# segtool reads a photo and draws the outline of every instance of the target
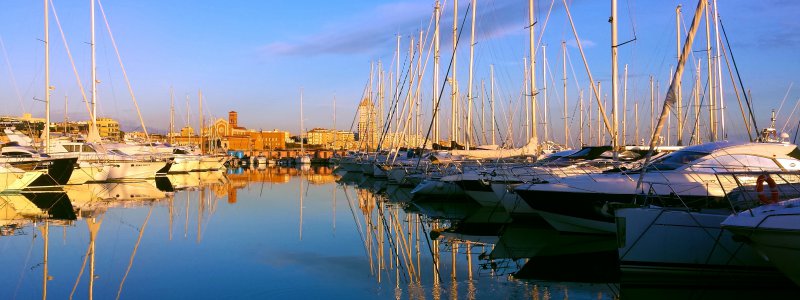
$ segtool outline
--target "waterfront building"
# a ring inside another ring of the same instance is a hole
[[[111,140],[117,141],[121,140],[120,127],[119,123],[115,120],[111,118],[97,118],[97,124],[98,132],[101,138],[105,138]]]
[[[259,151],[285,149],[290,136],[288,132],[275,129],[269,131],[249,129],[238,125],[238,113],[235,111],[229,111],[227,120],[220,118],[216,120],[208,127],[203,129],[202,134],[207,143],[214,148],[229,150],[250,150]]]
[[[325,149],[354,149],[358,146],[355,140],[355,134],[349,131],[335,130],[320,128],[315,128],[306,132],[306,138],[307,144],[320,146]]]
[[[361,147],[371,150],[376,148],[379,136],[377,128],[376,113],[375,107],[370,98],[364,98],[358,106],[358,140]]]

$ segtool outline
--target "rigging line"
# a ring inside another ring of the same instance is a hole
[[[131,97],[133,102],[136,109],[137,114],[141,123],[143,131],[145,135],[145,139],[149,142],[150,138],[140,110],[138,104],[125,68],[122,61],[118,48],[112,33],[102,4],[100,0],[97,0],[97,2],[104,20],[111,42],[113,46],[124,77]]]
[[[793,82],[790,82],[789,86],[784,96],[778,109],[776,113],[776,116],[779,116],[783,106],[792,88],[793,84]]]
[[[794,115],[794,113],[800,103],[800,99],[799,97],[795,105],[784,124],[781,130],[781,132],[785,132],[786,126],[787,126]]]
[[[708,90],[709,86],[709,82],[706,78],[704,87],[700,96],[699,108],[698,109],[703,107],[703,103],[705,102],[705,95]],[[688,121],[689,111],[692,107],[691,103],[686,103],[690,105],[685,105],[686,112],[682,120],[683,122],[682,127],[683,125],[685,129],[686,124]],[[696,126],[699,121],[700,116],[696,116],[694,124]],[[693,125],[692,133],[693,135],[696,133]],[[692,86],[692,90],[700,87]],[[693,140],[690,136],[690,143]],[[676,111],[679,108],[675,107]]]
[[[406,72],[406,64],[413,65],[413,57],[415,57],[415,53],[412,53],[411,57],[407,56],[404,60],[402,69],[405,74],[404,78],[402,82],[402,86],[395,86],[396,92],[395,96],[392,101],[390,110],[387,114],[387,121],[384,125],[384,128],[382,128],[381,137],[376,148],[376,158],[380,150],[382,145],[391,126],[391,121],[393,117],[397,118],[395,115],[397,111],[399,102],[405,88],[406,83],[408,83],[410,72]],[[400,82],[399,78],[400,74],[396,74],[399,83]],[[397,51],[397,55],[400,55],[399,51]],[[374,101],[378,99],[372,100]]]
[[[128,266],[124,275],[122,279],[118,290],[116,299],[119,300],[122,290],[123,286],[132,267],[134,260],[136,254],[141,241],[142,237],[147,225],[153,209],[154,205],[150,204],[150,209],[146,217],[141,229],[139,229],[139,234],[132,253],[129,262]]]
[[[6,62],[7,68],[9,73],[9,77],[11,81],[15,94],[19,102],[22,113],[26,111],[16,80],[11,62],[8,55],[2,36],[0,36],[0,49],[2,49],[3,55]]]
[[[757,136],[759,131],[757,126],[756,119],[753,113],[752,104],[747,94],[739,71],[737,66],[727,34],[724,26],[722,22],[722,18],[718,17],[719,21],[727,47],[728,52],[730,52],[730,56],[742,91],[744,99],[752,120],[752,124]]]
[[[433,125],[433,121],[438,113],[441,100],[444,90],[447,84],[447,79],[442,84],[432,117],[432,119],[428,127],[425,139],[422,145],[423,149],[425,148],[428,141],[429,141]],[[460,42],[467,16],[472,8],[471,5],[471,1],[467,5],[466,11],[463,18],[458,35],[456,38],[456,43],[455,48],[457,49],[458,42]],[[449,76],[453,66],[453,62],[455,55],[456,51],[453,51],[446,73],[444,74],[444,78],[447,78]],[[422,156],[421,154],[417,159],[417,163],[415,168],[418,168],[421,162]],[[452,122],[456,120],[451,120]]]
[[[751,142],[753,139],[751,133],[751,127],[749,126],[749,122],[744,109],[735,80],[733,76],[733,72],[731,69],[731,65],[728,56],[727,51],[724,44],[720,44],[722,56],[725,58],[725,64],[728,71],[729,77],[731,81],[731,86],[733,87],[735,96],[736,96],[738,107],[739,105],[741,116],[742,116],[745,128],[747,130],[748,138]],[[742,91],[743,95],[746,91]]]
[[[435,270],[440,283],[442,282],[441,277],[439,272],[439,268],[438,259],[434,258],[435,254],[433,253],[432,248],[431,242],[425,223],[422,219],[420,214],[417,214],[417,217],[421,226],[423,230],[423,234],[424,234],[427,247],[432,258],[432,262],[434,266],[434,270]]]
[[[356,228],[359,234],[359,236],[364,246],[365,255],[369,256],[369,255],[366,248],[366,240],[365,240],[363,231],[362,226],[355,213],[354,206],[353,202],[349,196],[349,194],[347,191],[347,186],[343,184],[342,188],[346,197],[348,201],[348,205],[349,207],[355,223],[357,224]]]
[[[391,252],[398,261],[400,257],[398,253],[399,243],[397,246],[394,240],[396,238],[391,235],[391,231],[389,226],[387,222],[386,216],[383,209],[381,205],[377,205],[379,215],[381,219],[380,221],[384,228],[384,232],[387,238]],[[401,265],[398,263],[395,267],[401,270],[400,274],[403,274],[403,279],[407,282],[410,280],[407,278],[405,266]],[[400,239],[400,237],[397,238]]]
[[[83,85],[81,80],[67,41],[62,27],[55,7],[52,0],[50,0],[50,6],[54,16],[54,18],[59,29],[66,52],[71,64],[82,98],[88,112],[90,120],[94,118],[92,111],[89,106],[89,101],[87,98],[86,92]]]

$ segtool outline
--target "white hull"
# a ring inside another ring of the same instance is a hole
[[[109,164],[86,162],[82,161],[78,163],[78,167],[74,169],[69,179],[68,184],[82,184],[88,182],[102,182],[108,180],[109,173],[113,167]]]
[[[192,171],[199,171],[220,170],[225,169],[225,164],[228,158],[217,156],[203,156],[200,160],[198,168]]]
[[[495,195],[499,200],[504,209],[512,215],[536,215],[536,212],[521,198],[517,194],[512,192],[514,185],[509,186],[508,184],[500,183],[494,183],[490,184]]]
[[[538,214],[549,224],[558,231],[565,232],[591,234],[608,234],[608,235],[616,233],[616,227],[614,223],[607,222],[575,217],[542,211],[534,211]]]
[[[659,208],[625,208],[616,211],[619,238],[622,246],[619,250],[620,264],[627,265],[653,267],[657,266],[705,269],[756,267],[769,267],[769,263],[758,255],[750,246],[734,240],[731,232],[723,231],[720,224],[728,216],[724,214],[701,213]]]
[[[474,200],[481,205],[487,207],[496,207],[500,205],[500,199],[498,199],[493,191],[473,191],[464,191],[466,195]]]
[[[425,180],[415,187],[411,192],[414,196],[441,196],[445,197],[459,195],[463,195],[463,190],[453,183],[451,182],[444,182],[436,180]]]
[[[156,172],[164,167],[167,163],[160,161],[139,162],[135,161],[124,161],[120,162],[115,162],[111,164],[115,166],[109,171],[108,180],[143,179],[155,178]]]
[[[729,217],[722,223],[723,228],[746,240],[750,241],[754,248],[775,266],[796,283],[800,285],[800,200],[795,199],[773,204],[765,205],[748,211],[744,211]]]
[[[183,156],[185,157],[176,156],[170,169],[169,173],[184,173],[200,169],[200,157],[190,156]]]

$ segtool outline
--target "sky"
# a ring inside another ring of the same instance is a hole
[[[370,65],[381,60],[384,70],[394,71],[396,36],[401,36],[400,64],[406,66],[410,37],[417,39],[421,29],[426,33],[423,63],[427,65],[422,86],[423,119],[430,119],[433,62],[428,53],[434,0],[310,1],[181,1],[105,1],[96,9],[96,38],[99,116],[119,119],[125,131],[139,127],[138,118],[100,8],[104,11],[144,120],[151,131],[162,132],[168,130],[171,89],[174,93],[176,128],[187,124],[187,98],[190,123],[197,127],[199,110],[198,92],[202,91],[204,116],[224,118],[231,109],[239,112],[239,125],[254,129],[279,129],[297,133],[300,125],[300,97],[302,89],[305,128],[332,127],[335,112],[337,128],[350,131],[357,105],[370,78]],[[795,58],[800,46],[800,24],[794,15],[800,11],[800,2],[789,0],[748,1],[727,0],[717,3],[745,89],[750,90],[759,127],[767,126],[770,110],[780,108],[778,126],[793,134],[798,118],[789,115],[800,97],[800,61]],[[633,114],[633,102],[639,102],[641,131],[649,125],[649,75],[658,80],[661,94],[657,99],[659,109],[676,60],[675,6],[682,5],[684,27],[689,27],[697,1],[619,1],[619,43],[634,40],[619,47],[620,77],[628,64],[628,113]],[[519,128],[522,115],[523,57],[528,56],[527,0],[478,0],[477,4],[474,70],[474,92],[478,95],[481,80],[489,83],[489,66],[494,64],[498,124],[514,118],[514,128]],[[0,115],[43,114],[44,84],[43,1],[7,0],[0,2],[0,37],[2,41],[0,74]],[[61,26],[50,16],[52,115],[55,120],[63,120],[65,107],[71,120],[87,119],[88,114],[64,44],[68,43],[80,80],[88,92],[90,80],[90,1],[52,0]],[[549,70],[549,119],[553,139],[563,136],[562,73],[561,41],[568,44],[568,105],[572,132],[578,124],[575,109],[580,89],[588,89],[588,80],[561,1],[536,0],[536,36],[546,48]],[[600,80],[604,95],[610,88],[610,1],[570,0],[569,6],[595,82]],[[746,137],[730,78],[723,65],[723,87],[726,109],[725,116],[729,139]],[[443,1],[440,89],[452,51],[453,0]],[[701,59],[701,71],[705,74],[705,28],[702,22],[684,77],[684,99],[691,96],[696,60]],[[458,44],[456,67],[460,93],[466,94],[468,73],[469,31],[465,29]],[[542,88],[541,48],[537,46],[537,87]],[[459,1],[459,25],[467,12],[468,1]],[[449,113],[449,100],[444,98],[440,108]],[[629,115],[629,130],[633,131],[633,117]],[[708,120],[703,119],[700,125],[707,129]],[[470,18],[463,23],[469,29]]]

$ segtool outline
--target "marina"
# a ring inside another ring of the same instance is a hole
[[[222,299],[744,299],[793,299],[800,295],[800,137],[800,98],[792,86],[799,69],[792,57],[798,46],[794,3],[700,0],[656,1],[555,1],[427,0],[321,3],[316,11],[285,3],[131,4],[90,0],[80,5],[44,0],[35,4],[11,0],[1,15],[0,50],[9,80],[0,80],[0,115],[0,299]]]
[[[6,271],[1,273],[2,298],[152,298],[261,298],[265,297],[378,299],[385,298],[456,298],[460,299],[507,298],[595,299],[699,297],[707,298],[792,297],[799,288],[778,270],[767,268],[743,278],[721,270],[689,276],[670,272],[648,272],[648,277],[620,272],[617,256],[617,238],[605,235],[578,235],[561,233],[541,221],[511,219],[499,209],[488,209],[466,199],[449,198],[438,201],[412,201],[406,197],[409,191],[370,177],[341,175],[328,167],[295,168],[271,167],[262,169],[228,170],[229,175],[208,173],[169,175],[172,191],[161,191],[151,182],[82,185],[68,188],[53,201],[53,195],[3,196],[2,261]],[[42,214],[37,207],[50,202],[49,214]]]

